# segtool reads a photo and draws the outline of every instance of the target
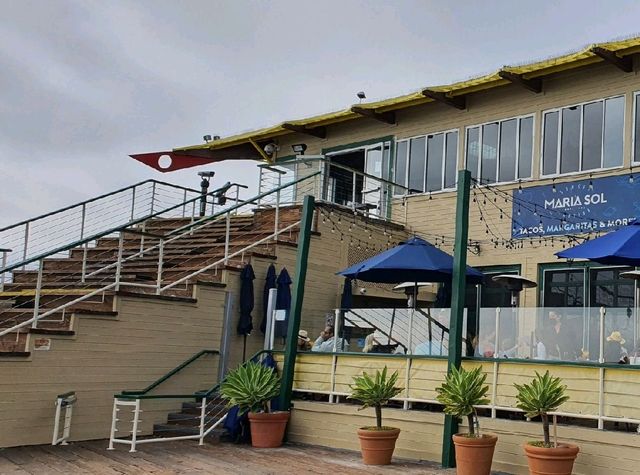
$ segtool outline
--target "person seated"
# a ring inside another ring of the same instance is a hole
[[[623,346],[626,342],[619,331],[613,331],[606,339],[604,354],[604,363],[615,363],[628,364],[629,360],[626,351]]]
[[[334,352],[334,343],[336,347],[335,352],[346,352],[349,348],[349,343],[343,338],[338,337],[337,340],[334,334],[334,327],[327,325],[316,340],[311,349],[313,352]]]
[[[504,358],[513,358],[517,357],[518,353],[518,345],[515,343],[513,338],[506,338],[502,340],[502,346],[499,357]]]
[[[413,354],[416,355],[429,355],[435,356],[447,355],[443,351],[441,344],[439,341],[430,340],[419,344],[415,347]]]
[[[300,351],[307,351],[311,350],[312,346],[310,338],[308,336],[308,332],[305,330],[300,330],[298,334],[297,346],[297,350]]]
[[[367,335],[364,342],[364,346],[362,350],[363,353],[369,353],[374,352],[375,348],[378,344],[377,340],[375,339],[375,335],[376,334],[372,333],[368,335]]]

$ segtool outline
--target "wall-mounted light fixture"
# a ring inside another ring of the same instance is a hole
[[[305,152],[307,148],[307,145],[304,143],[300,143],[298,144],[294,144],[292,145],[292,149],[296,155],[304,155]]]

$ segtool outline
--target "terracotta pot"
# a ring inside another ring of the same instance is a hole
[[[552,448],[540,447],[525,443],[523,447],[528,459],[529,470],[531,475],[571,475],[574,462],[579,451],[579,447],[572,444],[561,444],[557,447]]]
[[[250,412],[248,416],[250,423],[251,438],[253,447],[262,448],[272,448],[281,446],[283,442],[286,427],[289,417],[289,412],[281,411],[283,412],[261,413],[256,413]]]
[[[386,465],[391,463],[392,456],[395,448],[395,444],[400,432],[399,428],[388,428],[380,430],[372,430],[369,428],[360,428],[357,432],[360,439],[361,450],[364,464],[369,465]]]
[[[491,434],[484,434],[480,437],[471,437],[461,434],[457,434],[452,436],[455,446],[455,453],[456,459],[457,475],[490,475],[493,455],[498,436]]]

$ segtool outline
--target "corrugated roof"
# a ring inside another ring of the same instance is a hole
[[[596,46],[617,53],[620,57],[640,52],[640,37],[636,36],[631,38],[595,44],[578,51],[547,59],[517,66],[506,66],[499,70],[489,74],[446,85],[427,87],[431,90],[445,93],[451,96],[459,96],[509,84],[510,82],[500,77],[499,72],[506,71],[516,74],[521,74],[525,78],[530,79],[576,68],[597,62],[604,61],[591,51]],[[176,151],[187,150],[221,149],[250,142],[273,138],[294,132],[283,127],[283,123],[287,123],[310,128],[324,126],[363,117],[359,114],[352,112],[351,106],[347,109],[301,119],[291,120],[266,128],[259,129],[227,137],[208,143],[173,149]],[[416,92],[375,102],[356,104],[363,108],[381,112],[400,109],[434,101],[421,93],[422,89]]]

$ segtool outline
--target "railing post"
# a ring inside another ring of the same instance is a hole
[[[598,430],[604,430],[604,422],[603,418],[604,414],[604,382],[605,370],[602,364],[604,363],[605,331],[605,319],[606,311],[605,307],[600,307],[600,314],[599,323],[600,328],[599,343],[599,358],[598,360],[600,364],[599,373],[599,401],[598,410]]]
[[[7,260],[7,255],[10,250],[8,249],[2,249],[0,251],[2,254],[2,269],[6,268]],[[0,275],[0,292],[4,291],[4,287],[6,276],[6,271],[3,271]]]
[[[39,260],[39,266],[38,270],[37,281],[35,292],[34,304],[33,317],[34,319],[32,324],[32,328],[37,328],[37,320],[39,312],[39,308],[41,293],[43,274],[44,263],[44,259]]]
[[[230,234],[231,214],[230,212],[227,212],[226,217],[225,243],[224,254],[224,263],[226,266],[228,262]]]
[[[238,210],[239,208],[237,206],[239,202],[239,193],[240,187],[237,183],[235,186],[236,190],[234,205],[236,206],[234,211],[234,215],[236,215],[238,214]]]
[[[84,237],[84,232],[86,217],[86,203],[83,203],[82,206],[81,224],[80,235],[80,239],[81,241]]]
[[[140,252],[141,254],[144,250],[145,235],[143,233],[140,237]],[[145,220],[142,224],[142,232],[144,233],[146,230],[146,222]]]
[[[133,419],[132,424],[133,422],[131,441],[131,447],[130,452],[136,452],[136,448],[138,428],[140,408],[140,399],[136,399],[136,400],[133,412]]]
[[[158,268],[157,266],[157,285],[156,294],[161,294],[162,280],[163,263],[164,255],[164,239],[160,238],[159,243]]]
[[[155,202],[156,188],[156,184],[155,180],[152,184],[152,194],[151,198],[150,215],[153,215],[154,211]]]
[[[130,217],[130,221],[133,221],[135,214],[135,208],[136,190],[136,186],[135,184],[132,188],[131,210]]]
[[[120,410],[118,407],[118,399],[114,397],[114,401],[112,413],[112,419],[110,435],[109,444],[107,450],[114,450],[114,441],[116,430],[117,432],[118,413]]]
[[[354,170],[352,173],[352,209],[355,214],[356,211],[356,207],[357,209],[356,202],[356,194],[357,176]]]
[[[499,369],[499,362],[498,364],[499,352],[498,345],[500,329],[500,319],[501,309],[496,307],[496,313],[495,318],[496,320],[494,333],[495,333],[494,353],[493,374],[492,386],[491,409],[491,417],[496,419],[497,415],[496,405],[497,395],[497,388]]]
[[[206,415],[206,411],[207,401],[205,396],[201,401],[200,427],[200,434],[199,445],[204,445],[205,423]]]
[[[184,192],[183,201],[182,214],[182,218],[185,218],[186,214],[186,207],[187,195],[187,191],[185,188]]]
[[[124,240],[124,232],[120,230],[119,237],[118,253],[117,260],[116,268],[115,283],[115,290],[118,291],[120,286],[121,275],[122,263],[123,252]]]
[[[276,202],[274,222],[275,222],[274,231],[274,240],[277,241],[278,237],[279,220],[280,204],[280,194],[281,178],[281,174],[277,174],[278,176],[278,186],[276,194]]]
[[[88,246],[88,242],[85,242],[83,246],[83,255],[82,264],[81,279],[81,283],[85,283],[86,277],[86,266],[87,262]]]
[[[23,261],[26,261],[27,255],[28,244],[29,236],[30,223],[28,221],[25,225],[25,234],[24,238],[23,255]],[[25,270],[25,266],[23,263],[22,270]]]

